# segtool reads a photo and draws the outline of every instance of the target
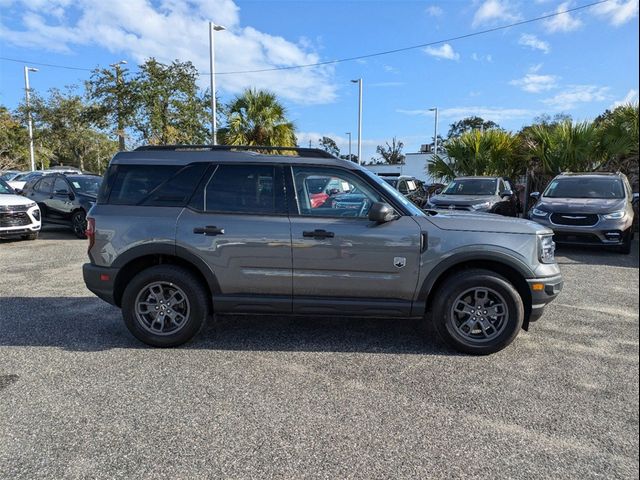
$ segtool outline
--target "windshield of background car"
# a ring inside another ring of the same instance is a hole
[[[570,198],[613,199],[624,199],[624,188],[621,180],[617,178],[612,178],[604,177],[600,178],[596,177],[566,177],[568,178],[554,179],[548,186],[543,195],[544,197],[553,198]]]
[[[448,195],[496,195],[496,188],[497,184],[495,179],[461,179],[459,180],[453,180],[442,193]]]
[[[5,172],[1,175],[0,176],[0,180],[10,181],[11,180],[18,174],[18,172],[14,172],[8,171],[10,172]]]
[[[384,181],[388,183],[390,185],[395,188],[397,187],[398,180],[396,179],[394,179],[384,178]]]
[[[0,180],[0,194],[13,194],[15,193],[11,187],[5,182],[1,179]]]
[[[102,177],[93,177],[67,176],[68,180],[77,192],[93,196],[97,196],[98,191],[102,182]]]
[[[412,216],[426,216],[424,212],[421,210],[404,196],[377,175],[365,169],[364,174],[380,187],[384,191],[387,196],[391,197],[406,208]]]

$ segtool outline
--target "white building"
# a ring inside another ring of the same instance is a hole
[[[421,152],[417,153],[406,153],[405,164],[393,165],[386,164],[372,165],[362,165],[366,168],[378,174],[383,173],[392,173],[411,176],[424,181],[426,184],[441,183],[440,178],[433,178],[428,171],[428,163],[433,157],[433,153],[426,153]]]

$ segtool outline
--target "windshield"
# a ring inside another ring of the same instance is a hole
[[[400,203],[410,212],[412,216],[426,216],[424,212],[417,207],[405,197],[392,187],[384,180],[377,175],[365,169],[364,174],[380,187],[384,191],[387,196],[391,197],[395,200]]]
[[[102,182],[102,177],[92,176],[67,176],[69,181],[77,192],[93,196],[97,196],[98,191],[100,186]]]
[[[461,179],[457,180],[453,180],[442,193],[446,195],[495,195],[497,190],[497,181],[494,179]]]
[[[622,183],[619,178],[604,177],[600,178],[596,177],[572,177],[568,178],[554,179],[548,186],[543,195],[544,197],[553,198],[565,198],[620,199],[624,199],[624,189]]]
[[[15,192],[13,190],[4,180],[0,179],[0,194],[15,194]]]
[[[9,181],[13,179],[19,172],[12,171],[8,171],[1,174],[0,177],[1,180]]]

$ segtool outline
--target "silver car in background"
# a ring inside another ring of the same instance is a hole
[[[542,194],[535,192],[531,195],[538,200],[529,213],[529,218],[553,230],[555,243],[585,245],[602,245],[612,247],[621,252],[627,254],[631,252],[631,243],[634,236],[633,227],[634,213],[633,204],[638,201],[638,194],[633,193],[627,177],[621,173],[563,173],[553,179]]]

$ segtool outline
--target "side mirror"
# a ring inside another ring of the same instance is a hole
[[[511,190],[506,190],[500,193],[500,197],[512,197],[514,194],[515,193]]]
[[[632,204],[634,204],[634,205],[638,203],[640,199],[640,193],[633,193],[632,198]]]
[[[530,197],[531,197],[537,200],[540,196],[540,192],[532,192],[531,194],[530,192]]]
[[[389,205],[385,203],[381,202],[376,202],[371,205],[369,210],[368,219],[377,223],[385,223],[394,220],[396,217],[393,208]]]

